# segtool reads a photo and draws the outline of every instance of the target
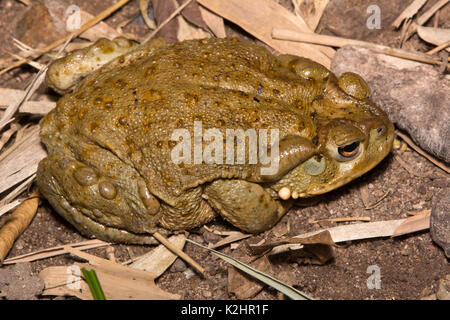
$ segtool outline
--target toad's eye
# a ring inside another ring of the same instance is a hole
[[[339,155],[344,159],[341,160],[348,160],[352,159],[358,155],[360,151],[360,143],[359,141],[355,141],[355,142],[348,144],[344,146],[338,147],[338,151]]]

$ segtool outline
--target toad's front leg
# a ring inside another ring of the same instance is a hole
[[[287,211],[292,205],[292,199],[286,201],[275,199],[260,185],[242,180],[217,180],[206,186],[205,191],[208,201],[222,216],[225,219],[241,230],[252,233],[258,233],[266,230],[272,227]]]

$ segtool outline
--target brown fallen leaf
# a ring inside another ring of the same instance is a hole
[[[424,213],[415,215],[406,219],[405,220],[404,222],[395,229],[392,236],[398,236],[423,230],[429,229],[430,225],[430,216],[431,210],[429,211],[425,211]]]
[[[178,256],[173,253],[162,244],[155,248],[151,251],[136,259],[129,266],[129,267],[141,270],[149,271],[157,277],[163,274],[166,269],[171,266]],[[172,236],[168,239],[173,245],[182,250],[185,244],[186,236],[182,234]]]
[[[159,30],[157,28],[158,32],[154,36],[163,38],[169,42],[175,42],[178,40],[177,35],[179,27],[179,23],[177,19],[170,19],[172,14],[177,8],[177,4],[175,0],[152,0],[153,11]]]
[[[253,297],[261,291],[265,285],[265,284],[250,276],[238,270],[235,267],[231,266],[228,269],[228,294],[230,295],[234,294],[238,299],[249,299]],[[272,268],[269,259],[265,256],[264,256],[250,263],[250,266],[256,269],[265,273],[272,273]]]
[[[272,38],[272,29],[275,27],[289,29],[296,31],[313,33],[304,21],[291,12],[275,2],[271,0],[248,0],[244,1],[238,0],[197,0],[197,2],[219,15],[236,24],[254,36],[282,54],[291,54],[306,57],[318,62],[329,68],[331,60],[335,52],[332,48],[323,46],[277,40]]]
[[[180,299],[179,295],[166,292],[155,285],[154,281],[155,277],[152,273],[123,266],[114,262],[91,255],[69,247],[64,248],[71,254],[88,261],[88,263],[81,264],[77,263],[71,266],[66,266],[50,267],[41,271],[39,275],[45,282],[45,288],[42,295],[69,295],[76,296],[81,299],[92,299],[91,294],[84,280],[80,280],[80,268],[94,269],[104,292],[106,299],[111,300],[146,300],[150,299],[155,300]]]
[[[294,10],[297,16],[301,16],[303,18],[313,32],[317,27],[325,9],[328,4],[329,0],[291,0],[294,6]]]
[[[208,27],[214,34],[217,38],[223,38],[227,37],[226,32],[223,18],[219,16],[207,9],[201,6],[199,6],[200,11],[202,18],[205,22]]]
[[[271,250],[276,247],[289,244],[299,244],[303,245],[308,244],[323,244],[331,246],[336,246],[333,240],[329,231],[325,230],[324,231],[305,237],[301,238],[297,237],[293,238],[284,238],[281,240],[269,242],[263,244],[259,244],[255,245],[249,244],[248,246],[252,254],[257,255],[263,254]]]
[[[9,216],[7,221],[0,230],[0,266],[3,263],[4,259],[12,247],[15,241],[18,237],[28,226],[35,215],[39,204],[38,191],[34,191],[30,196],[30,199],[25,201]]]

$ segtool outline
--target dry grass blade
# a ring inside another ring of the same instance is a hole
[[[25,201],[14,211],[0,230],[0,265],[4,264],[3,263],[4,259],[12,247],[14,243],[17,238],[28,226],[35,215],[39,203],[38,192],[37,190],[30,195],[30,199]]]
[[[70,244],[52,247],[36,251],[21,255],[6,259],[3,264],[10,264],[26,262],[30,262],[56,256],[62,255],[67,253],[64,247],[67,246],[83,251],[86,250],[101,247],[108,246],[111,244],[100,240],[95,239],[76,243]]]
[[[279,291],[294,300],[299,300],[312,299],[312,298],[300,291],[290,286],[271,276],[249,266],[227,255],[220,252],[204,246],[197,243],[189,239],[186,239],[187,241],[210,251],[214,254],[232,265],[238,269]]]
[[[3,133],[0,139],[0,151],[3,147],[15,133],[19,130],[21,126],[19,124],[15,123],[11,123],[10,128],[4,132]]]
[[[239,233],[234,234],[230,235],[223,239],[217,242],[210,246],[209,247],[213,249],[218,248],[225,245],[238,241],[245,239],[252,236],[251,234],[244,234],[239,232]]]
[[[0,201],[0,205],[1,205],[5,206],[10,204],[8,203],[17,196],[23,192],[30,187],[31,184],[37,175],[34,174],[17,187]],[[5,209],[1,208],[2,212]],[[4,213],[0,213],[0,217],[2,214]]]
[[[161,29],[175,17],[188,5],[194,0],[188,0],[180,6],[164,21],[148,36],[141,42],[144,43],[145,43],[151,40]]]
[[[347,45],[355,45],[372,48],[378,52],[397,57],[430,64],[439,65],[443,64],[440,59],[431,57],[426,54],[418,52],[414,52],[398,49],[363,41],[339,37],[311,33],[299,32],[293,30],[280,28],[273,28],[272,33],[272,37],[275,39],[286,40],[294,42],[301,42],[331,46],[336,47],[341,47]]]
[[[39,128],[37,125],[31,127],[25,131],[25,133],[21,139],[19,137],[20,130],[17,134],[15,143],[3,152],[0,156],[0,193],[5,191],[35,174],[39,163],[47,154],[40,141],[39,132]]]
[[[334,243],[374,238],[391,237],[399,235],[399,230],[402,230],[402,234],[416,232],[425,230],[429,228],[429,222],[427,225],[426,220],[430,218],[423,216],[421,222],[421,223],[412,224],[410,218],[382,221],[346,225],[329,228],[322,230],[307,233],[296,236],[292,238],[305,238],[313,236],[325,231],[329,231],[331,238]],[[270,254],[277,254],[301,248],[298,244],[293,245],[291,244],[284,244],[273,248]],[[404,224],[409,226],[405,228],[397,229]]]
[[[371,218],[369,217],[343,217],[339,218],[333,218],[314,220],[308,222],[312,224],[323,222],[344,222],[363,221],[367,222],[371,221]]]
[[[0,120],[0,131],[8,124],[13,116],[17,111],[22,104],[31,97],[31,96],[44,80],[46,68],[39,70],[39,71],[31,83],[27,88],[22,98],[16,103],[11,105],[7,108],[3,114],[2,118]]]

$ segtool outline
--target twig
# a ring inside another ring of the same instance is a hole
[[[339,222],[358,221],[371,221],[371,218],[369,217],[342,217],[338,218],[333,218],[314,220],[308,222],[312,224],[328,221],[331,222]]]
[[[145,43],[152,39],[161,29],[177,15],[188,5],[193,1],[191,0],[189,0],[183,4],[179,7],[164,21],[148,36],[141,42],[144,43]]]
[[[446,41],[448,42],[442,43],[442,44],[427,52],[427,54],[431,55],[436,53],[450,46],[450,41]]]
[[[435,65],[441,65],[442,61],[437,58],[432,58],[423,53],[407,51],[406,50],[396,49],[386,46],[363,41],[339,37],[310,33],[306,33],[285,29],[274,28],[272,31],[272,37],[275,39],[309,43],[337,47],[341,47],[347,45],[354,45],[368,47],[373,49],[380,53],[381,53],[397,57]]]
[[[175,246],[163,236],[159,233],[155,232],[151,235],[156,239],[172,252],[177,255],[184,260],[193,267],[200,273],[203,275],[205,271],[201,266],[185,253],[180,249]]]
[[[413,149],[418,153],[437,166],[443,170],[448,173],[450,173],[450,167],[447,166],[442,162],[436,159],[424,151],[413,142],[409,137],[402,133],[397,131],[396,135],[400,137]]]

